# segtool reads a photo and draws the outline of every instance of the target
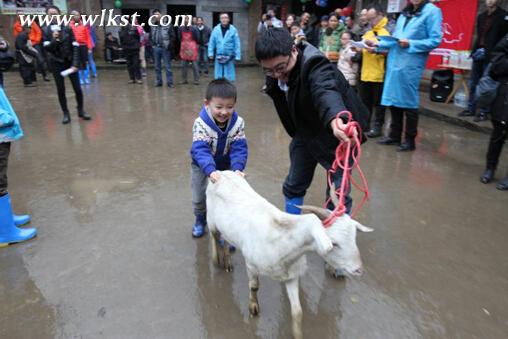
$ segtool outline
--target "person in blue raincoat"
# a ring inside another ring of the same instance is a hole
[[[442,11],[427,0],[410,0],[409,4],[403,11],[397,22],[393,35],[393,39],[388,38],[375,43],[369,41],[366,43],[373,47],[375,52],[388,51],[386,76],[381,104],[391,108],[392,120],[389,136],[380,140],[378,144],[389,145],[400,145],[397,151],[413,151],[415,147],[415,138],[417,134],[419,98],[419,86],[428,56],[430,51],[438,47],[442,38]],[[404,114],[406,118],[405,142],[401,144]]]
[[[2,87],[0,87],[0,248],[10,244],[24,241],[33,238],[37,233],[35,228],[22,229],[17,227],[29,222],[31,218],[27,215],[21,216],[14,215],[12,210],[10,198],[7,189],[7,175],[8,159],[10,152],[11,142],[18,140],[24,135],[18,119]]]
[[[208,56],[215,59],[215,70],[214,75],[215,79],[224,78],[231,81],[236,81],[234,60],[239,61],[241,60],[241,49],[239,36],[236,28],[230,24],[230,19],[228,13],[222,13],[220,16],[221,23],[214,27],[209,41],[208,50]]]

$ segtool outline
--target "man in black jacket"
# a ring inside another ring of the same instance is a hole
[[[140,40],[140,36],[136,27],[129,24],[129,25],[122,27],[119,33],[120,41],[125,58],[127,62],[127,67],[130,79],[128,83],[132,84],[136,83],[141,84],[143,83],[141,79],[141,69],[139,53],[141,46]]]
[[[198,42],[199,60],[198,58],[199,66],[199,73],[201,74],[202,72],[207,76],[209,72],[208,53],[208,45],[211,33],[211,29],[204,24],[204,19],[201,17],[197,17],[197,25],[196,27],[198,31]]]
[[[305,42],[295,46],[288,30],[275,28],[261,33],[256,43],[256,58],[260,61],[266,76],[266,92],[272,99],[278,114],[287,132],[292,138],[290,146],[290,166],[289,173],[283,185],[283,191],[286,201],[286,209],[287,213],[300,214],[300,209],[294,206],[302,205],[304,196],[312,181],[315,169],[318,163],[326,169],[330,169],[335,159],[335,152],[340,140],[344,142],[352,142],[344,132],[346,124],[342,119],[337,119],[337,114],[343,111],[350,111],[353,115],[353,119],[359,123],[363,129],[367,127],[368,111],[342,74],[317,48]],[[334,174],[333,179],[337,188],[340,187],[343,172],[339,170]],[[352,205],[352,200],[349,196],[345,200],[348,213]]]
[[[490,76],[494,79],[499,82],[499,87],[497,91],[497,96],[492,105],[492,119],[493,129],[490,140],[487,155],[487,161],[485,173],[481,177],[481,182],[485,184],[489,183],[494,179],[494,175],[498,165],[503,146],[508,137],[508,33],[492,51],[492,66],[490,70]],[[507,176],[496,185],[497,189],[502,190],[508,190],[508,173]]]
[[[476,25],[477,33],[477,37],[472,51],[473,65],[470,77],[470,93],[468,109],[459,113],[459,116],[474,116],[477,108],[475,94],[476,87],[486,68],[490,61],[490,54],[499,41],[508,33],[508,12],[497,6],[497,0],[485,0],[487,10],[482,13],[478,16]],[[487,120],[487,115],[490,109],[486,107],[480,107],[480,111],[478,116],[473,120],[476,122]]]
[[[48,55],[48,63],[53,74],[58,94],[59,101],[63,114],[62,124],[68,124],[71,120],[67,104],[65,92],[65,82],[61,72],[70,69],[75,71],[68,75],[75,93],[77,104],[78,117],[84,120],[91,120],[91,118],[84,110],[83,95],[80,84],[78,73],[79,63],[79,45],[75,40],[72,29],[68,26],[53,24],[43,28],[43,45]],[[50,16],[55,16],[60,15],[60,11],[58,7],[54,6],[48,6],[45,13]]]
[[[173,80],[171,66],[172,55],[171,54],[171,49],[173,48],[175,37],[172,27],[169,27],[160,25],[161,11],[155,8],[152,13],[155,19],[155,26],[150,27],[150,38],[153,48],[153,54],[155,66],[156,80],[155,87],[161,87],[163,83],[161,69],[161,60],[163,60],[165,65],[167,85],[169,88],[173,88]]]

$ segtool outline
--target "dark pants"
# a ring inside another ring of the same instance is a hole
[[[477,101],[475,95],[477,85],[483,74],[487,65],[487,61],[474,61],[473,64],[470,76],[469,83],[470,93],[468,105],[468,111],[475,113],[477,106]],[[489,112],[489,107],[485,108],[481,107],[480,112],[486,114]]]
[[[124,53],[127,64],[128,73],[131,80],[140,80],[141,78],[140,58],[139,57],[139,49],[137,50],[125,50]]]
[[[419,117],[418,110],[414,109],[401,108],[392,106],[390,108],[392,118],[389,137],[393,139],[400,141],[402,137],[402,134],[404,122],[404,114],[406,118],[405,137],[406,141],[413,141],[417,135],[418,119]]]
[[[9,142],[5,142],[7,143],[0,143],[0,196],[6,195],[8,186],[7,175],[8,163],[8,159],[10,152],[11,143]]]
[[[199,68],[200,72],[204,72],[206,74],[210,73],[209,72],[208,50],[208,46],[199,46]]]
[[[489,146],[487,154],[487,168],[492,170],[496,170],[498,163],[503,147],[508,135],[508,124],[503,124],[498,121],[492,121],[494,128],[491,135]]]
[[[0,71],[0,87],[3,87],[4,85],[4,79],[3,72]]]
[[[81,70],[85,70],[88,63],[88,47],[85,45],[80,45],[79,48],[79,69]]]
[[[21,63],[19,65],[19,71],[25,85],[31,84],[32,82],[36,81],[36,74],[35,67],[33,64]]]
[[[360,81],[359,92],[361,99],[365,105],[369,110],[369,115],[368,126],[370,129],[373,114],[375,118],[374,127],[378,127],[381,128],[384,124],[385,117],[386,107],[381,105],[381,100],[383,91],[384,83],[376,82],[368,82]]]
[[[36,59],[36,64],[37,72],[41,73],[44,78],[46,78],[47,74],[46,69],[46,60],[45,51],[41,44],[38,44],[33,47],[38,51],[38,56]]]
[[[193,70],[194,81],[196,82],[199,81],[198,61],[188,61],[182,60],[182,78],[185,83],[187,81],[188,67],[191,66]]]
[[[161,61],[164,61],[166,73],[167,85],[173,85],[173,82],[171,66],[171,53],[166,49],[159,47],[154,47],[153,50],[155,66],[156,80],[156,84],[162,84]]]
[[[57,89],[59,102],[63,112],[69,112],[65,92],[65,79],[60,74],[60,72],[71,67],[70,63],[69,65],[60,65],[52,67],[53,71],[53,75]],[[77,105],[78,112],[83,110],[83,96],[80,84],[79,77],[78,73],[76,72],[69,75],[68,77],[70,80],[76,97]]]
[[[284,196],[291,199],[305,196],[307,190],[311,185],[316,167],[318,163],[327,170],[331,168],[335,155],[333,149],[321,140],[313,140],[296,137],[292,139],[289,147],[290,163],[289,172],[283,185],[283,192]],[[343,171],[339,169],[333,176],[333,180],[337,189],[341,186]],[[349,187],[345,201],[348,214],[351,210],[352,204],[352,199],[349,195],[350,191]],[[327,200],[329,197],[329,187],[327,187],[326,196]],[[332,210],[335,207],[330,203],[327,207]]]

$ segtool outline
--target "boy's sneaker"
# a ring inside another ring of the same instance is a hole
[[[193,225],[192,232],[192,236],[195,238],[199,238],[203,236],[205,232],[206,220],[205,216],[203,215],[197,215],[196,218],[195,224]]]
[[[229,245],[229,249],[231,253],[232,252],[236,251],[236,247],[232,245]],[[224,239],[220,238],[222,239],[219,239],[219,245],[220,247],[224,247]]]

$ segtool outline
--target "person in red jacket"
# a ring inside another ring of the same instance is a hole
[[[80,59],[79,76],[81,85],[90,83],[88,71],[87,67],[88,59],[88,53],[92,53],[93,48],[93,44],[89,28],[83,24],[80,12],[74,10],[70,13],[73,15],[73,19],[71,22],[71,28],[75,37],[76,41],[79,45],[79,55]]]

